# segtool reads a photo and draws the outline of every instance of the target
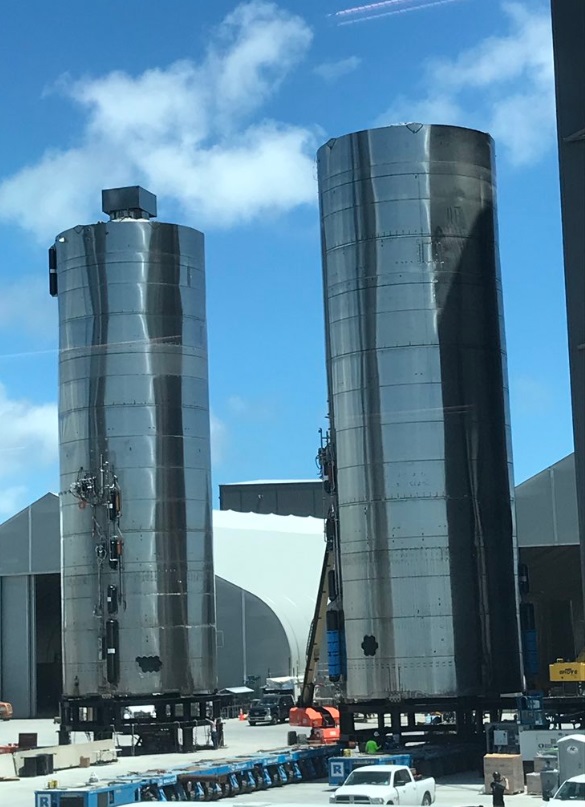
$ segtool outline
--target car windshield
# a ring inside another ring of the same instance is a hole
[[[367,770],[365,771],[353,771],[344,783],[346,785],[389,785],[390,781],[390,773],[383,771]]]
[[[262,701],[262,705],[273,705],[277,703],[276,699],[274,698],[263,698]]]
[[[576,782],[566,781],[559,789],[554,798],[560,800],[585,800],[585,782]]]

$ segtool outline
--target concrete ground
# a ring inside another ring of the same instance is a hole
[[[178,754],[122,758],[106,766],[94,766],[90,769],[75,769],[57,772],[50,777],[25,778],[14,782],[0,781],[0,806],[5,807],[34,807],[34,791],[46,787],[48,778],[55,779],[62,785],[80,785],[85,783],[93,771],[101,780],[108,781],[121,774],[177,766],[189,761],[213,761],[259,751],[270,750],[286,746],[288,725],[250,727],[247,723],[236,720],[225,721],[225,736],[227,747],[217,751],[207,750],[187,755]],[[299,784],[241,796],[225,801],[226,807],[262,807],[270,805],[327,805],[332,789],[324,782]],[[440,807],[489,807],[491,798],[482,794],[483,783],[475,772],[446,778],[438,782],[436,804]],[[39,745],[57,745],[57,727],[51,720],[15,720],[0,724],[0,745],[17,741],[19,732],[34,732],[38,734]],[[540,807],[540,798],[523,795],[507,797],[507,804],[512,807]],[[86,741],[85,734],[76,739]]]
[[[229,802],[230,807],[266,807],[291,805],[323,807],[328,804],[329,797],[335,790],[323,782],[316,783],[304,783],[274,790],[240,796]],[[491,807],[491,796],[483,795],[483,782],[474,772],[443,778],[437,783],[436,806],[441,807]],[[506,798],[506,807],[540,807],[543,803],[540,798],[520,794]]]

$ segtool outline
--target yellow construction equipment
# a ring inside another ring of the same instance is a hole
[[[574,683],[581,683],[585,682],[585,661],[578,661],[570,662],[559,659],[554,663],[549,665],[549,674],[551,682]]]

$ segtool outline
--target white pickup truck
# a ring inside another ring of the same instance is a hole
[[[356,768],[348,777],[344,783],[330,798],[330,804],[414,805],[423,805],[427,807],[435,801],[435,780],[431,777],[415,779],[409,768],[395,765],[374,765]]]
[[[560,807],[560,802],[571,801],[571,807],[585,807],[585,775],[578,775],[567,780],[563,783],[552,797],[543,796],[543,801],[554,807]]]

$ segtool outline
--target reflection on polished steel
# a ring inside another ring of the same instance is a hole
[[[583,178],[585,171],[585,54],[583,47],[583,33],[585,29],[585,4],[579,0],[551,0],[554,53],[557,121],[563,232],[564,261],[573,429],[577,501],[581,550],[582,579],[585,580],[585,273],[583,269],[585,261],[585,185]]]
[[[479,695],[515,691],[520,684],[516,584],[516,554],[512,508],[512,473],[504,335],[493,174],[493,142],[487,134],[457,128],[411,124],[356,133],[330,141],[318,151],[318,168],[323,249],[328,379],[331,420],[336,453],[341,579],[347,653],[346,697],[355,700],[400,697]]]
[[[58,296],[60,329],[60,391],[59,406],[62,540],[64,692],[71,696],[99,693],[133,694],[210,692],[216,685],[215,605],[211,513],[210,446],[203,234],[192,229],[148,220],[156,212],[155,197],[138,188],[104,192],[104,207],[113,220],[67,230],[57,237],[51,260],[51,290]]]

